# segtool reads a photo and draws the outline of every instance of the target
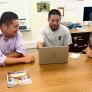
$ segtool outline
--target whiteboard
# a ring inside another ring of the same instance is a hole
[[[3,12],[7,11],[11,11],[16,13],[18,15],[19,19],[26,19],[26,23],[29,29],[30,25],[29,23],[30,19],[29,6],[28,0],[0,0],[0,16],[1,16]]]
[[[20,17],[24,17],[22,16],[27,17],[29,16],[29,7],[28,9],[29,5],[28,7],[28,1],[26,0],[0,0],[0,16],[1,14],[2,13],[6,11],[12,11],[18,14],[19,16]]]

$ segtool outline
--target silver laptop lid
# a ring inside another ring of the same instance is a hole
[[[68,60],[68,56],[69,46],[59,46],[55,47],[44,47],[39,49],[39,64],[46,64],[59,63],[66,63]]]

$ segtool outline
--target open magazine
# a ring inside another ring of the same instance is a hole
[[[19,86],[27,84],[32,84],[32,82],[31,78],[28,74],[27,71],[19,71],[17,72],[8,72],[7,75],[7,81],[8,87],[12,87]]]

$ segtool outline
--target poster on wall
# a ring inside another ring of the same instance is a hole
[[[58,7],[59,12],[60,10],[61,16],[64,16],[64,7]]]
[[[5,4],[9,2],[6,0],[0,0],[0,4]]]
[[[74,11],[78,9],[78,7],[83,7],[84,5],[84,0],[68,0],[68,2],[66,2],[66,6],[65,4],[66,10],[70,11]]]
[[[48,12],[50,9],[50,1],[38,1],[37,4],[37,12]]]

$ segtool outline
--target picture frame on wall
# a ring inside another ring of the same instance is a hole
[[[49,12],[50,10],[50,2],[48,1],[40,1],[38,2],[37,3],[37,12]]]
[[[58,7],[59,12],[60,10],[61,16],[64,16],[64,7]]]

